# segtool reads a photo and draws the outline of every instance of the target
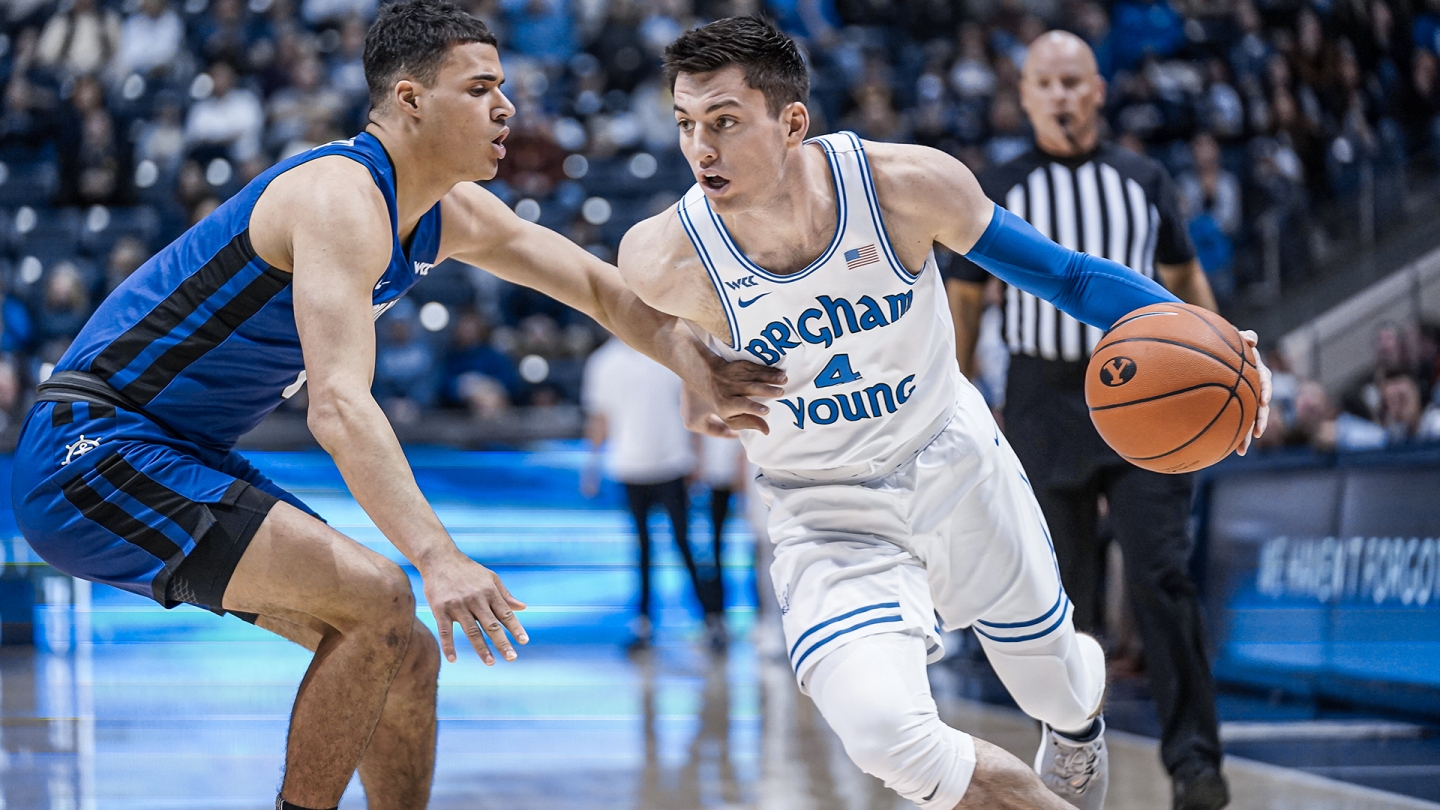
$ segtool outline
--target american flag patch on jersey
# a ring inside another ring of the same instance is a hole
[[[869,244],[856,249],[849,250],[844,253],[844,257],[847,263],[847,269],[853,269],[879,261],[877,249],[875,244]]]

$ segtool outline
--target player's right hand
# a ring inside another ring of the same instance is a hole
[[[422,572],[425,594],[437,624],[441,646],[447,660],[452,663],[457,660],[452,626],[458,623],[483,662],[489,667],[496,662],[487,640],[508,661],[516,660],[517,654],[506,631],[520,644],[527,644],[529,639],[514,611],[525,610],[526,605],[511,594],[495,572],[458,553],[444,562]]]
[[[686,427],[696,433],[733,438],[739,430],[752,429],[768,435],[769,429],[763,417],[769,412],[769,407],[753,398],[777,398],[784,394],[783,386],[787,379],[783,371],[747,361],[727,361],[708,352],[710,390],[694,392],[700,396],[687,401],[683,408]]]

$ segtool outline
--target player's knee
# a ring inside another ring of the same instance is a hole
[[[876,691],[863,700],[846,706],[842,716],[831,718],[838,713],[832,711],[827,718],[853,762],[866,772],[891,784],[903,780],[912,767],[923,760],[920,749],[928,748],[938,736],[950,730],[940,720],[932,701],[913,699],[899,691]]]
[[[407,648],[410,628],[415,620],[415,600],[408,576],[394,563],[385,561],[378,564],[354,583],[354,595],[361,611],[361,624],[385,635],[387,646]]]
[[[422,683],[434,683],[438,677],[440,666],[440,649],[435,637],[423,623],[416,619],[412,623],[411,638],[404,669],[401,674],[411,681]]]
[[[1105,688],[1105,664],[1103,648],[1089,635],[1071,633],[1058,636],[1046,644],[1022,650],[986,646],[993,666],[1022,710],[1029,715],[1061,730],[1084,729],[1099,710]]]
[[[852,761],[865,772],[888,781],[903,769],[903,753],[913,738],[918,726],[923,724],[923,718],[917,718],[899,706],[886,706],[883,701],[856,708],[848,721],[832,725]]]

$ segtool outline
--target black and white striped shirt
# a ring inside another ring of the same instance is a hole
[[[988,197],[1029,222],[1044,235],[1073,250],[1111,259],[1153,278],[1156,264],[1183,264],[1196,256],[1178,205],[1178,195],[1165,169],[1157,161],[1108,143],[1085,155],[1058,159],[1033,148],[1006,164],[984,171],[979,179]],[[1003,335],[1011,353],[1070,362],[1086,360],[1101,337],[1101,329],[1084,325],[1046,301],[1010,286],[1005,291]],[[988,277],[984,270],[957,255],[948,274],[963,281],[983,282]]]

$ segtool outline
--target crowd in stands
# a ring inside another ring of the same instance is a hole
[[[1331,397],[1323,385],[1291,370],[1278,353],[1266,360],[1272,366],[1275,387],[1271,423],[1256,445],[1261,448],[1308,447],[1324,452],[1346,452],[1401,448],[1440,441],[1440,324],[1426,323],[1414,327],[1388,323],[1377,327],[1374,344],[1376,366],[1370,375],[1337,399]]]
[[[729,15],[760,13],[772,17],[801,42],[813,67],[812,116],[816,133],[848,128],[873,140],[918,142],[951,152],[977,171],[1015,156],[1032,142],[1017,90],[1027,42],[1051,27],[1071,29],[1093,45],[1110,88],[1105,112],[1110,138],[1162,160],[1176,178],[1192,235],[1222,302],[1261,280],[1258,244],[1268,229],[1287,273],[1304,274],[1315,235],[1353,220],[1344,207],[1363,185],[1395,192],[1408,162],[1440,139],[1440,0],[1406,0],[992,0],[458,0],[497,31],[516,115],[499,177],[486,185],[522,216],[558,230],[608,260],[626,227],[671,205],[693,180],[677,148],[669,91],[659,67],[663,46],[694,24]],[[13,417],[100,300],[150,255],[276,161],[359,130],[367,118],[367,93],[361,61],[364,33],[378,0],[10,0],[0,11],[0,288],[4,295],[0,409]],[[584,358],[604,335],[580,314],[476,269],[447,262],[380,321],[375,394],[401,422],[440,406],[491,417],[512,407],[576,403]],[[1316,216],[1326,200],[1341,206],[1334,222]],[[1380,219],[1401,194],[1379,193]]]

